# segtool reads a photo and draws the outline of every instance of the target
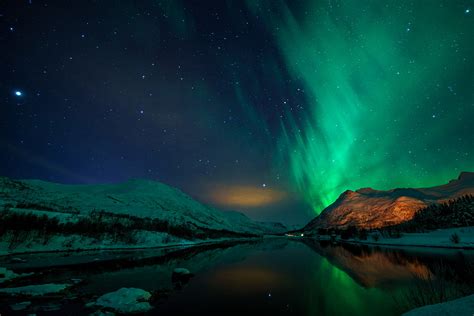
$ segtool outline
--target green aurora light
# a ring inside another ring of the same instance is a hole
[[[473,117],[474,91],[473,65],[474,45],[472,38],[473,17],[465,15],[463,4],[452,5],[447,1],[432,5],[424,1],[416,3],[400,1],[308,1],[301,7],[291,8],[281,1],[248,1],[249,10],[257,17],[263,20],[269,31],[273,34],[292,80],[302,83],[306,101],[304,120],[299,119],[291,110],[281,121],[281,135],[278,140],[277,157],[279,168],[288,170],[289,176],[296,189],[310,204],[317,215],[345,190],[371,186],[381,190],[401,186],[427,186],[441,183],[452,178],[461,170],[474,170],[472,122],[466,118]]]

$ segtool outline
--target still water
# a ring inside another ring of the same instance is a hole
[[[474,259],[474,251],[430,249],[425,248],[393,249],[348,245],[334,245],[309,239],[293,240],[274,238],[255,242],[209,245],[191,248],[150,250],[119,252],[94,252],[71,254],[42,254],[23,256],[25,263],[9,263],[8,258],[0,258],[0,265],[22,272],[35,272],[34,277],[28,278],[15,285],[55,283],[66,283],[72,279],[81,279],[80,283],[64,295],[34,300],[27,311],[13,312],[9,306],[20,300],[0,297],[0,312],[4,315],[19,315],[34,312],[38,315],[87,315],[94,311],[85,307],[86,303],[103,294],[125,287],[141,288],[153,293],[151,315],[383,315],[398,315],[410,307],[408,296],[415,283],[414,277],[427,278],[432,282],[441,282],[449,270],[449,283],[463,282],[462,277]],[[173,269],[183,267],[189,269],[194,275],[188,282],[180,283],[173,282],[171,276]]]

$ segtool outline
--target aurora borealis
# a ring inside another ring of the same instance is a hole
[[[35,178],[68,183],[96,183],[121,181],[131,178],[150,178],[178,187],[201,201],[226,209],[239,209],[254,218],[303,223],[334,201],[344,190],[370,186],[377,189],[431,186],[455,178],[460,172],[474,170],[474,18],[471,1],[251,1],[146,1],[140,2],[84,1],[67,5],[60,1],[17,1],[0,4],[0,40],[2,51],[0,91],[1,95],[0,175],[18,178]]]
[[[458,6],[448,6],[447,2],[426,8],[426,2],[411,5],[382,1],[362,5],[358,2],[340,1],[324,7],[316,2],[310,2],[303,12],[295,13],[282,2],[275,8],[270,0],[265,7],[252,7],[255,14],[261,13],[274,33],[292,79],[302,82],[306,95],[305,116],[296,117],[290,112],[282,122],[282,135],[279,143],[283,164],[290,165],[290,176],[299,190],[311,204],[317,214],[336,199],[340,193],[349,188],[355,189],[368,186],[386,189],[399,186],[421,186],[438,181],[443,181],[455,170],[470,170],[473,166],[472,154],[473,134],[473,71],[472,17],[463,14]],[[447,138],[452,140],[449,145],[444,143]]]

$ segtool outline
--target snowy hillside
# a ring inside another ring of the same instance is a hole
[[[257,236],[269,233],[283,233],[287,227],[277,223],[264,223],[253,221],[243,214],[236,212],[223,212],[201,204],[179,190],[158,182],[145,180],[132,180],[117,184],[91,185],[64,185],[35,180],[13,180],[6,178],[0,178],[0,210],[3,210],[4,222],[9,219],[13,223],[24,221],[43,223],[39,217],[44,215],[50,222],[48,227],[56,233],[69,233],[73,231],[79,234],[93,231],[104,232],[109,226],[111,230],[140,230],[149,233],[164,233],[186,239],[201,239],[231,237],[246,237]],[[20,225],[18,229],[24,229]]]

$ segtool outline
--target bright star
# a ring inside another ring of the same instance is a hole
[[[17,90],[16,89],[15,94],[16,96],[20,96],[19,97],[23,95],[23,93],[21,91]]]
[[[262,183],[262,187],[266,187],[266,186],[265,182],[263,185]]]
[[[470,9],[469,8],[465,10],[465,13],[468,14],[470,13]]]

